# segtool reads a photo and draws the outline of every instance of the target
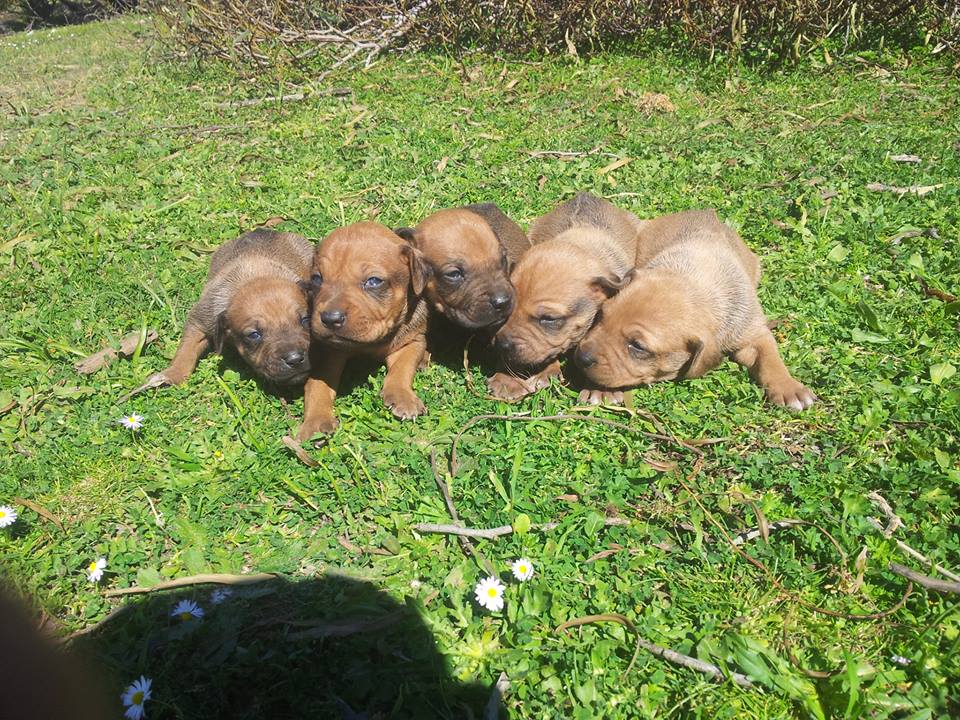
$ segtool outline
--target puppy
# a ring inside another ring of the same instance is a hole
[[[421,252],[430,274],[424,289],[424,295],[431,308],[461,327],[472,330],[488,328],[501,324],[509,315],[513,307],[514,293],[509,277],[509,267],[530,245],[523,230],[491,202],[437,211],[413,228],[399,228],[394,231]]]
[[[588,331],[601,304],[627,283],[635,263],[637,236],[642,223],[638,218],[589,193],[582,192],[533,223],[529,233],[531,246],[521,257],[510,275],[516,291],[516,308],[495,337],[495,345],[507,372],[499,372],[488,380],[488,388],[495,397],[506,400],[517,400],[547,385],[560,372],[559,357],[577,344]],[[523,372],[531,373],[525,380],[515,375]]]
[[[573,358],[591,382],[602,388],[625,388],[667,380],[699,377],[719,365],[725,354],[746,367],[772,403],[800,411],[812,405],[817,397],[790,375],[782,360],[756,295],[761,263],[732,229],[720,222],[714,211],[693,211],[659,218],[645,225],[639,243],[641,261],[629,286],[603,306],[602,316],[580,344]],[[597,402],[599,391],[584,390],[580,399]]]
[[[314,246],[306,239],[298,235],[257,228],[223,245],[213,254],[207,280],[199,300],[188,314],[180,344],[169,367],[151,377],[142,388],[181,384],[190,376],[202,355],[209,350],[220,353],[225,342],[229,342],[255,373],[267,380],[282,384],[296,384],[304,381],[309,371],[310,319],[307,285]]]
[[[346,362],[353,357],[363,355],[385,360],[387,371],[381,394],[385,403],[398,418],[411,419],[425,413],[425,407],[412,388],[412,381],[425,356],[428,306],[420,296],[429,278],[429,270],[420,253],[388,228],[375,222],[361,222],[334,230],[314,252],[311,280],[313,298],[312,333],[315,340],[314,366],[305,386],[305,418],[297,436],[301,442],[320,432],[332,433],[338,425],[333,409],[338,383]]]

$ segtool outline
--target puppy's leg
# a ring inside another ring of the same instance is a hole
[[[768,329],[764,328],[745,345],[732,353],[731,357],[736,362],[746,367],[754,380],[764,389],[768,399],[775,404],[799,411],[811,406],[818,399],[810,390],[793,378],[780,357],[775,339]]]
[[[297,441],[302,442],[319,433],[331,434],[337,429],[338,421],[333,410],[337,389],[347,357],[344,354],[327,350],[311,351],[311,372],[305,384],[304,393],[304,420],[297,434]]]
[[[201,357],[209,347],[209,339],[203,331],[194,325],[186,325],[183,336],[170,366],[153,377],[162,376],[164,382],[173,385],[178,385],[184,382],[192,373]]]
[[[495,398],[512,402],[534,393],[548,385],[552,378],[560,376],[561,369],[559,360],[555,360],[539,372],[525,379],[519,378],[504,372],[499,372],[488,379],[488,390]]]
[[[406,344],[386,357],[387,372],[381,393],[383,401],[391,410],[395,416],[401,419],[413,419],[425,413],[427,408],[411,388],[417,369],[421,366],[426,348],[425,340],[419,340]]]

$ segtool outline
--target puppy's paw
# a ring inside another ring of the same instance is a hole
[[[498,399],[513,402],[518,400],[534,392],[523,380],[504,373],[497,373],[487,380],[488,390],[492,396]]]
[[[339,426],[339,421],[335,415],[332,414],[328,416],[320,416],[315,418],[305,419],[298,432],[296,438],[297,442],[302,443],[316,435],[321,434],[333,434]]]
[[[527,379],[526,384],[531,392],[535,392],[548,386],[553,378],[557,378],[561,376],[561,370],[559,364],[553,364],[541,372],[534,375]]]
[[[623,403],[624,395],[622,391],[618,391],[594,389],[585,389],[580,392],[578,402],[594,405],[619,405]]]
[[[183,384],[188,378],[190,373],[170,367],[161,372],[156,373],[149,378],[146,383],[154,387],[158,387],[162,385],[168,385],[177,386]]]
[[[801,411],[813,405],[817,399],[816,395],[802,384],[792,378],[776,385],[772,385],[766,389],[768,399],[774,404],[786,407],[795,411]]]
[[[410,389],[403,388],[401,389],[384,389],[381,395],[386,406],[391,410],[395,417],[405,420],[413,419],[426,413],[426,407],[417,395]]]

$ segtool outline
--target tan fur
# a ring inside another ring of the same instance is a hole
[[[542,370],[555,375],[560,369],[552,362],[577,344],[589,329],[600,306],[627,281],[635,262],[637,237],[643,225],[636,217],[589,193],[581,193],[532,223],[529,234],[533,246],[522,255],[510,276],[516,291],[516,308],[496,337],[496,345],[506,368],[512,372],[535,371],[530,384],[504,373],[496,374],[489,382],[491,392],[502,399],[515,399],[543,384]]]
[[[513,308],[514,294],[509,278],[509,262],[516,259],[529,244],[523,231],[494,205],[488,203],[438,211],[425,219],[414,228],[401,228],[396,231],[422,252],[430,273],[424,293],[430,307],[459,325],[469,329],[487,328],[502,323]]]
[[[646,262],[635,271],[632,282],[604,306],[602,317],[581,342],[574,357],[590,382],[601,388],[619,389],[666,380],[700,377],[718,365],[726,354],[747,367],[773,402],[799,410],[812,405],[816,396],[791,377],[778,353],[755,292],[760,274],[759,261],[732,229],[720,222],[713,211],[693,211],[651,220],[642,229],[638,256]],[[586,390],[583,399],[594,400],[598,391]]]
[[[148,385],[180,384],[189,377],[203,353],[210,349],[220,353],[224,342],[230,342],[253,371],[268,380],[281,383],[303,382],[309,369],[309,299],[303,284],[308,276],[313,252],[313,245],[302,236],[259,228],[225,244],[214,253],[206,282],[200,298],[188,315],[180,345],[170,367],[148,379]],[[250,336],[259,332],[259,340]]]
[[[413,377],[424,358],[428,308],[420,296],[427,279],[427,270],[420,253],[388,228],[377,223],[365,221],[334,230],[316,250],[313,263],[314,303],[311,329],[316,342],[314,367],[305,387],[305,419],[297,436],[303,441],[319,432],[333,432],[337,425],[333,405],[340,376],[347,361],[358,354],[386,361],[388,369],[381,395],[396,416],[409,419],[424,413],[426,408],[412,390]],[[342,314],[342,323],[338,325],[328,322],[332,314]],[[372,278],[381,279],[380,285],[363,287]]]

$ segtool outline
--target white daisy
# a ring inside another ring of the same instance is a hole
[[[182,600],[175,605],[171,613],[171,617],[176,617],[183,621],[187,621],[195,618],[200,620],[204,615],[204,611],[197,603],[192,600]]]
[[[16,521],[18,516],[16,511],[12,506],[0,505],[0,528],[5,528],[10,526]]]
[[[492,577],[487,577],[479,582],[475,589],[475,596],[478,603],[482,606],[491,611],[498,611],[502,609],[504,605],[503,595],[505,588],[503,584],[496,578]]]
[[[102,557],[89,563],[87,567],[88,576],[88,580],[95,583],[100,581],[103,575],[104,570],[107,566],[107,562],[105,558]]]
[[[121,425],[128,429],[135,431],[139,430],[143,425],[144,417],[136,413],[132,413],[121,418],[118,421]]]
[[[144,703],[151,698],[151,690],[152,680],[142,676],[137,680],[131,684],[121,696],[121,700],[126,708],[124,716],[130,720],[139,720],[145,716],[145,712]]]
[[[534,569],[531,561],[525,558],[521,558],[512,563],[511,567],[514,577],[521,582],[528,580],[534,575]]]
[[[223,602],[233,594],[232,588],[217,588],[211,593],[210,598],[211,604],[217,605]]]

